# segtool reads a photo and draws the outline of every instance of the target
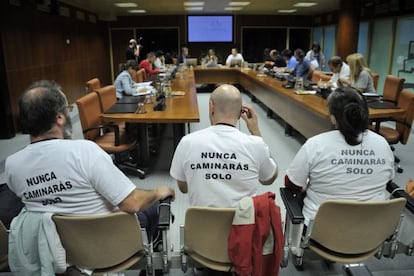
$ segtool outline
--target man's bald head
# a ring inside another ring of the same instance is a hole
[[[236,87],[232,85],[224,84],[215,89],[212,94],[210,98],[210,118],[212,124],[222,123],[226,123],[235,124],[240,116],[242,105],[242,99],[240,91]]]

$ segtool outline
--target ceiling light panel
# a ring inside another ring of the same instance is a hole
[[[225,7],[224,10],[231,11],[236,11],[241,10],[244,8],[242,7]]]
[[[137,4],[135,3],[114,3],[115,6],[125,8],[137,7]]]
[[[185,7],[185,10],[190,11],[199,11],[203,10],[203,7]]]
[[[138,9],[134,10],[128,10],[129,13],[146,13],[146,10]]]
[[[198,2],[184,2],[184,6],[190,7],[199,6],[204,6],[204,2],[200,2],[202,1]]]
[[[295,7],[311,7],[317,5],[317,3],[311,2],[299,2],[293,5]]]
[[[250,4],[252,2],[248,2],[244,1],[245,2],[231,2],[230,1],[229,6],[246,6]]]
[[[297,11],[296,9],[281,9],[277,11],[280,13],[293,13]]]

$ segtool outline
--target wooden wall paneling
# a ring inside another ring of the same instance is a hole
[[[135,38],[134,35],[134,28],[126,28],[124,29],[111,29],[110,31],[111,35],[110,36],[112,48],[112,54],[113,66],[112,70],[113,74],[111,74],[112,81],[114,81],[119,72],[119,63],[126,63],[126,50],[128,46],[128,43],[131,38]],[[144,57],[141,54],[140,58]]]
[[[2,29],[1,35],[5,65],[5,74],[8,82],[10,102],[12,110],[14,125],[18,127],[18,99],[31,82],[43,79],[51,79],[59,83],[68,98],[69,102],[73,102],[84,93],[85,82],[91,77],[98,76],[104,84],[109,83],[110,79],[108,32],[107,24],[102,22],[92,23],[59,16],[37,11],[29,5],[17,7],[2,3],[1,15]]]

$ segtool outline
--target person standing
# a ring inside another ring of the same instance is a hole
[[[135,60],[138,64],[139,58],[141,45],[138,45],[136,40],[134,39],[130,39],[129,44],[126,50],[126,60]]]
[[[243,197],[256,195],[260,184],[265,185],[271,185],[277,176],[278,169],[276,163],[272,158],[268,147],[261,136],[255,111],[250,105],[242,104],[242,99],[239,90],[232,85],[224,84],[215,89],[211,95],[209,103],[209,114],[211,126],[205,129],[194,132],[183,137],[176,149],[171,165],[170,174],[176,181],[181,192],[189,194],[190,206],[235,207]],[[236,128],[237,122],[240,118],[244,120],[251,135],[245,134]]]
[[[321,52],[321,47],[319,43],[315,42],[314,42],[311,47],[311,48],[306,54],[305,59],[309,61],[311,65],[312,69],[317,70],[322,70],[325,66],[325,57],[322,51]]]

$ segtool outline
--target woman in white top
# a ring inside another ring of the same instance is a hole
[[[352,88],[345,87],[338,89],[329,96],[328,103],[331,122],[335,126],[335,130],[329,131],[309,138],[299,151],[290,165],[285,178],[285,186],[295,192],[305,192],[303,212],[306,226],[314,218],[320,205],[325,201],[338,199],[367,201],[372,200],[383,200],[387,199],[386,185],[394,176],[394,159],[392,151],[384,138],[368,129],[368,107],[362,95]]]

